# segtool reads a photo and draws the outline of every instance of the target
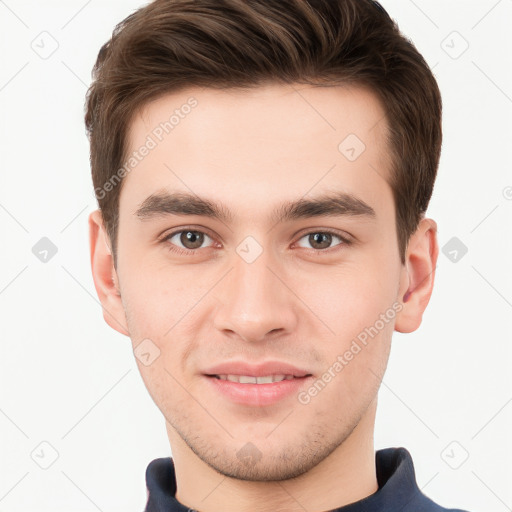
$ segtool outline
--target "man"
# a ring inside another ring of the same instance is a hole
[[[387,365],[393,331],[412,332],[418,328],[432,291],[438,250],[435,221],[425,217],[437,170],[441,147],[441,99],[438,86],[423,58],[378,3],[368,0],[156,0],[124,19],[99,54],[87,100],[86,125],[90,136],[92,176],[100,209],[89,215],[93,279],[108,325],[131,338],[139,370],[153,400],[164,416],[173,456],[152,461],[146,471],[148,495],[146,511],[413,511],[445,511],[418,490],[410,454],[404,447],[374,451],[373,436],[378,390]]]

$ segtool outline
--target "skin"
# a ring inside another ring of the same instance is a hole
[[[199,103],[124,179],[120,199],[117,268],[98,209],[89,217],[92,272],[107,324],[131,338],[134,348],[148,338],[161,353],[148,367],[136,360],[148,391],[165,418],[177,479],[177,499],[188,507],[203,511],[326,511],[361,499],[377,491],[373,435],[378,390],[387,365],[393,331],[411,332],[418,328],[432,292],[438,249],[435,221],[424,217],[409,242],[404,266],[400,263],[392,191],[388,183],[391,170],[386,135],[388,127],[384,112],[374,93],[361,87],[317,87],[298,85],[265,85],[248,91],[193,88],[164,96],[146,106],[132,121],[128,140],[131,152],[142,145],[153,129],[193,95]],[[255,407],[237,405],[218,393],[202,373],[208,366],[233,359],[254,362],[277,360],[293,363],[320,378],[363,330],[374,324],[394,303],[402,309],[307,405],[299,402],[295,394],[271,406]],[[376,216],[323,216],[276,223],[267,219],[271,211],[282,203],[335,190],[349,193],[373,207]],[[192,193],[221,203],[234,214],[229,223],[198,215],[160,215],[142,219],[134,214],[148,196],[162,190]],[[172,246],[188,251],[195,246],[179,235],[163,241],[162,237],[181,228],[207,233],[194,255],[170,252]],[[367,146],[357,160],[350,162],[337,147],[352,132]],[[250,234],[264,251],[253,263],[246,262],[235,249]],[[351,239],[350,245],[335,236],[323,246],[307,235],[329,229]],[[236,454],[250,442],[260,459],[245,465]]]

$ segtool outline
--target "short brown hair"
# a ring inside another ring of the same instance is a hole
[[[438,85],[428,65],[412,43],[400,33],[397,25],[378,2],[370,0],[156,0],[130,15],[116,26],[110,39],[100,50],[93,71],[93,81],[87,93],[85,122],[90,142],[90,159],[93,181],[99,205],[116,261],[116,242],[119,213],[119,197],[122,181],[105,193],[104,184],[109,182],[125,160],[127,149],[127,135],[131,120],[150,100],[193,86],[216,88],[249,88],[268,83],[324,85],[349,84],[369,86],[382,103],[388,124],[388,143],[392,165],[390,184],[395,200],[398,244],[403,264],[408,241],[426,210],[431,196],[439,162],[442,139],[441,115],[442,103]]]

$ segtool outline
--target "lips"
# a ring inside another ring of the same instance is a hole
[[[298,378],[313,375],[305,369],[287,363],[276,361],[269,361],[258,364],[250,364],[240,361],[229,361],[208,368],[203,371],[203,374],[209,376],[232,375],[239,375],[255,377],[261,377],[275,375],[281,375],[292,376]]]
[[[256,384],[267,384],[277,382],[281,382],[284,380],[288,380],[297,379],[300,377],[295,377],[291,375],[287,376],[283,374],[279,375],[274,375],[259,377],[246,376],[238,375],[226,374],[228,375],[219,375],[213,377],[222,380],[226,380],[232,382]]]
[[[298,393],[308,385],[313,378],[312,376],[294,377],[276,382],[268,383],[247,383],[235,382],[228,380],[224,380],[205,375],[203,377],[204,381],[208,387],[206,392],[210,394],[213,390],[212,400],[218,400],[217,396],[223,400],[227,399],[231,404],[235,404],[239,406],[246,406],[258,408],[276,405],[280,403],[285,403],[297,397]],[[249,377],[243,380],[249,380]]]

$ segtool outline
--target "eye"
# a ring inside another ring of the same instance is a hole
[[[200,231],[189,229],[176,231],[166,236],[162,241],[165,242],[169,242],[169,250],[183,254],[193,254],[196,249],[200,249],[206,239],[213,240],[205,233]]]
[[[180,255],[192,256],[200,249],[211,247],[214,245],[202,246],[207,239],[213,242],[212,238],[202,231],[193,229],[184,229],[183,228],[167,235],[161,240],[171,252],[174,252]],[[350,239],[330,230],[318,230],[307,233],[300,238],[298,244],[300,246],[318,252],[325,252],[337,246],[351,245]],[[304,239],[310,246],[304,246],[299,242]],[[340,241],[333,246],[333,238]]]
[[[338,234],[331,231],[316,231],[305,234],[300,240],[305,239],[313,247],[305,247],[310,248],[321,251],[332,248],[333,237],[338,239],[342,242],[334,245],[350,245],[350,240]]]

